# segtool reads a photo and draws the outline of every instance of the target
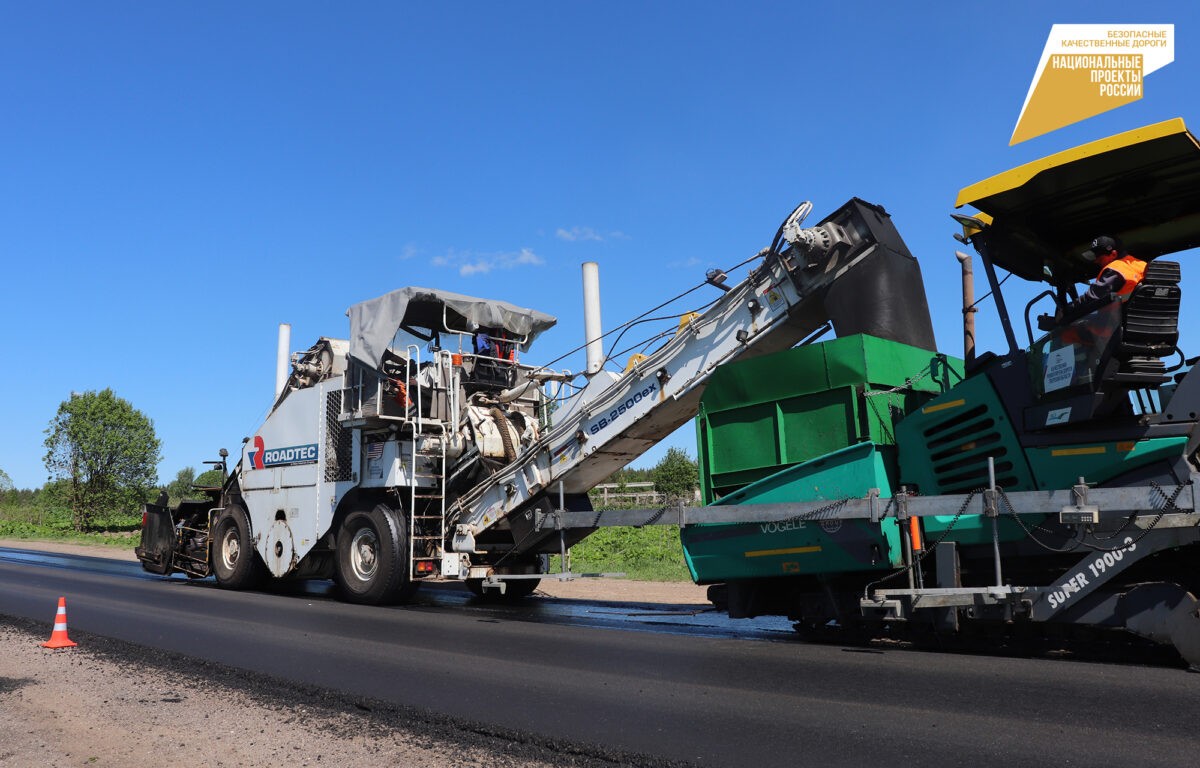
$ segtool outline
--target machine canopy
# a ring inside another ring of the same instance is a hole
[[[380,297],[352,305],[347,312],[350,322],[350,356],[377,369],[383,356],[399,329],[426,331],[459,333],[468,334],[485,330],[490,333],[507,332],[526,352],[536,336],[555,325],[556,318],[538,311],[519,307],[502,301],[481,299],[441,290],[406,286]]]
[[[955,207],[969,205],[986,214],[989,257],[996,265],[1033,282],[1048,279],[1042,269],[1049,267],[1055,281],[1081,282],[1094,277],[1095,267],[1079,258],[1094,238],[1103,234],[1120,238],[1128,252],[1144,260],[1200,246],[1200,146],[1180,117],[1086,144],[1021,166],[962,189]]]

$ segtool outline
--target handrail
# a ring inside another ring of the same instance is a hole
[[[408,382],[414,385],[417,419],[413,422],[410,434],[409,489],[410,493],[408,537],[408,558],[409,580],[415,577],[415,541],[417,498],[417,447],[419,438],[422,433],[422,425],[423,419],[420,368],[420,348],[414,344],[410,344],[404,350],[414,364],[418,375],[410,376]],[[408,400],[414,399],[410,391]],[[405,403],[405,416],[409,404]]]

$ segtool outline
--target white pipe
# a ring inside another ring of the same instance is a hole
[[[507,390],[503,391],[494,398],[495,402],[500,403],[509,403],[521,397],[539,384],[536,380],[530,379],[523,384]]]
[[[290,345],[291,325],[286,322],[279,325],[278,337],[277,360],[275,390],[275,398],[279,397],[285,386],[289,375],[290,359]]]
[[[585,336],[587,367],[585,372],[589,375],[599,372],[603,366],[604,360],[601,317],[598,266],[597,262],[585,262],[582,267]]]

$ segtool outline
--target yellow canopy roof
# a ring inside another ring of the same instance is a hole
[[[997,265],[1030,280],[1041,280],[1046,265],[1058,276],[1089,279],[1088,266],[1077,258],[1097,235],[1119,236],[1130,253],[1145,259],[1200,246],[1200,145],[1179,117],[1070,149],[1018,167],[961,189],[955,207],[969,205],[991,216],[988,253]]]

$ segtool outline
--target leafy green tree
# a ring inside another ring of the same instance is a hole
[[[203,494],[198,493],[193,490],[193,486],[203,487],[220,486],[224,483],[224,476],[220,469],[210,469],[196,476],[195,469],[189,466],[179,470],[174,480],[169,483],[163,488],[168,494],[170,506],[174,506],[184,499],[193,498],[203,498]]]
[[[75,531],[89,531],[99,515],[114,511],[133,511],[157,482],[155,467],[159,460],[160,441],[156,437],[151,420],[110,389],[82,393],[62,402],[46,431],[44,462],[52,479],[65,480]]]
[[[215,487],[222,486],[225,480],[225,476],[220,469],[213,468],[206,471],[197,476],[194,481],[194,485],[202,487]]]
[[[174,480],[167,484],[164,489],[168,495],[170,504],[174,505],[183,499],[192,495],[191,488],[196,478],[195,468],[188,466],[179,470]]]
[[[691,499],[694,491],[698,486],[698,469],[696,464],[683,449],[671,447],[663,458],[653,469],[651,475],[655,490],[671,503]]]
[[[652,481],[653,468],[635,468],[625,467],[614,472],[605,482],[617,484],[622,486],[629,483],[640,482],[647,482]]]
[[[0,469],[0,517],[4,517],[7,510],[3,509],[5,507],[20,505],[20,492],[16,490],[10,477],[4,470]]]

